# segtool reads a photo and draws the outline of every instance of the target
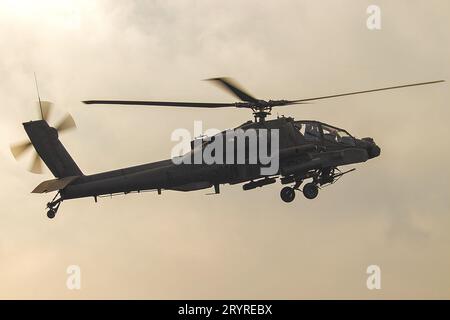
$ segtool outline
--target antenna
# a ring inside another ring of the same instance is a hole
[[[40,95],[38,85],[36,74],[34,71],[34,76],[35,82],[38,98],[40,110],[41,115],[41,119],[44,120],[44,117],[42,107]]]

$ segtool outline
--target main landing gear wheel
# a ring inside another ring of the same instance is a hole
[[[319,190],[316,184],[312,183],[307,183],[303,188],[303,192],[304,196],[308,199],[313,199],[317,197]]]
[[[280,196],[283,201],[288,203],[293,201],[295,198],[295,192],[294,188],[289,187],[285,187],[281,189]]]

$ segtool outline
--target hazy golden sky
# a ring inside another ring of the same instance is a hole
[[[33,72],[37,72],[42,98],[56,102],[53,124],[68,111],[74,116],[79,129],[60,137],[85,174],[168,158],[173,145],[169,134],[176,128],[193,129],[193,120],[204,120],[204,126],[222,129],[234,127],[252,117],[247,110],[188,110],[135,107],[84,106],[80,100],[100,98],[212,101],[234,101],[231,97],[200,79],[218,76],[233,76],[257,97],[294,99],[406,83],[443,79],[450,80],[450,2],[446,0],[246,1],[68,1],[0,0],[0,98],[3,106],[0,121],[0,194],[1,208],[0,239],[0,298],[409,298],[450,298],[449,125],[449,83],[319,102],[309,105],[281,108],[275,112],[301,119],[316,119],[342,127],[358,137],[372,136],[382,149],[382,156],[365,164],[333,186],[323,190],[314,202],[299,197],[289,205],[279,199],[280,184],[245,192],[238,186],[224,186],[220,196],[205,196],[206,190],[189,193],[165,192],[160,196],[154,193],[102,199],[96,205],[92,199],[65,201],[55,220],[47,220],[44,208],[51,195],[29,194],[33,188],[52,174],[34,175],[25,170],[30,158],[17,163],[9,152],[9,144],[26,137],[20,122],[38,118]],[[382,290],[369,291],[366,287],[366,268],[373,263],[382,267]],[[372,32],[366,28],[367,8],[371,3],[381,6],[382,30]],[[66,289],[67,265],[81,266],[82,290],[73,291]]]

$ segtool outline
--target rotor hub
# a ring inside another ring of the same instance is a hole
[[[267,106],[265,107],[254,107],[250,108],[252,109],[255,120],[255,122],[260,122],[265,121],[265,119],[269,114],[270,116],[272,108],[271,106]]]

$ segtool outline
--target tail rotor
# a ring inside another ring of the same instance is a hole
[[[18,160],[23,157],[33,144],[29,140],[25,140],[20,142],[10,145],[10,149],[12,154],[16,160]],[[75,122],[70,114],[67,114],[54,128],[59,132],[57,133],[76,128]],[[31,163],[28,168],[28,172],[29,171],[36,174],[41,174],[43,171],[42,161],[38,153],[33,149],[33,158]],[[52,113],[53,105],[50,101],[38,101],[38,105],[42,119],[42,120],[47,121]]]

